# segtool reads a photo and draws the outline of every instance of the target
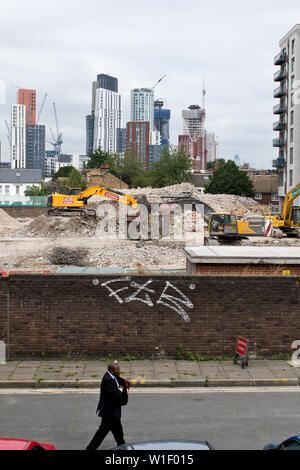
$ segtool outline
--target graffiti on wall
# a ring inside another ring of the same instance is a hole
[[[149,307],[154,307],[155,304],[162,305],[174,311],[187,323],[191,322],[190,318],[185,309],[192,309],[195,307],[188,297],[169,281],[166,281],[164,287],[158,300],[154,301],[155,290],[151,286],[153,279],[150,279],[143,284],[131,280],[131,277],[127,276],[109,280],[100,285],[109,291],[109,297],[113,297],[119,304],[124,304],[137,301],[143,303]],[[191,290],[195,289],[195,285],[191,284],[189,287]],[[132,293],[128,292],[131,288],[135,290]],[[124,286],[124,282],[128,284]],[[122,282],[122,286],[118,285]]]

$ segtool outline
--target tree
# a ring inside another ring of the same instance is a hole
[[[149,175],[151,186],[156,187],[161,187],[191,181],[191,175],[192,163],[190,155],[187,154],[183,146],[178,147],[163,147],[160,159],[152,164]]]
[[[59,187],[59,191],[62,193],[66,193],[68,187],[69,188],[82,188],[86,187],[86,181],[84,177],[82,176],[81,172],[74,168],[73,167],[68,178],[64,178],[64,180],[60,182]]]
[[[225,159],[216,159],[218,160],[208,162],[206,166],[206,170],[213,169],[213,170],[222,164],[225,163]]]
[[[25,196],[46,196],[52,192],[50,188],[49,188],[43,183],[42,183],[40,188],[34,185],[24,191]]]
[[[120,158],[118,161],[116,169],[117,169],[118,176],[125,175],[125,177],[128,181],[130,178],[131,186],[134,187],[144,187],[148,185],[148,176],[145,170],[144,164],[141,160],[133,150],[126,151],[123,159]]]
[[[206,185],[205,190],[206,193],[217,194],[232,194],[241,196],[254,197],[255,195],[255,191],[253,185],[253,183],[248,176],[246,172],[240,171],[236,164],[230,160],[221,164],[215,169],[208,185]]]
[[[90,158],[89,162],[87,163],[87,167],[88,169],[99,168],[104,164],[109,164],[109,163],[111,159],[111,155],[107,152],[104,151],[99,148],[93,152],[88,155]]]
[[[55,181],[59,178],[68,178],[70,175],[73,168],[74,170],[74,167],[72,166],[63,166],[65,167],[61,167],[53,176],[52,178],[54,182]]]

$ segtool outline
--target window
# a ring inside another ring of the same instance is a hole
[[[290,148],[290,164],[293,164],[293,148]]]
[[[293,186],[293,170],[290,170],[289,173],[289,186]]]
[[[292,40],[292,54],[295,53],[295,40],[296,39]]]
[[[292,92],[291,97],[291,106],[294,106],[294,95]]]
[[[256,193],[255,198],[256,199],[257,199],[261,200],[262,198],[262,193]]]
[[[291,65],[291,71],[294,72],[295,70],[295,58],[292,58]]]
[[[295,76],[292,76],[291,79],[291,89],[294,89]]]
[[[294,128],[291,128],[290,131],[290,142],[292,143],[294,140]]]
[[[294,123],[294,111],[291,111],[290,116],[290,124],[293,125]]]
[[[16,187],[16,195],[19,195],[20,193],[20,187],[18,184]]]
[[[283,171],[280,171],[279,174],[279,185],[281,188],[284,184],[284,175]]]
[[[280,446],[280,450],[300,450],[300,443],[296,441],[292,440],[286,442]]]
[[[272,193],[271,196],[271,201],[278,201],[279,200],[279,196],[275,193]]]

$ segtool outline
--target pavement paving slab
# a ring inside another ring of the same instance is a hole
[[[249,360],[249,366],[242,370],[240,362],[236,365],[229,361],[220,362],[216,361],[207,361],[203,362],[170,360],[164,359],[154,361],[146,360],[120,361],[121,375],[134,381],[134,386],[185,386],[211,386],[292,385],[300,385],[300,368],[291,367],[287,361],[261,360]],[[98,387],[107,368],[108,362],[97,360],[55,360],[8,361],[5,365],[0,365],[0,387],[6,387],[7,383],[11,383],[13,387],[28,382],[32,388],[36,383],[45,387],[47,383],[54,387],[61,387],[65,383],[67,387],[78,384],[83,387]]]

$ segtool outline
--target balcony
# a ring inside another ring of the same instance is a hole
[[[284,147],[285,143],[284,139],[280,138],[275,138],[277,139],[273,139],[273,147]]]
[[[283,122],[279,121],[273,123],[273,130],[276,131],[280,131],[285,130],[286,126],[287,125]]]
[[[273,107],[273,114],[282,114],[286,112],[286,108],[287,109],[285,104],[279,104]]]
[[[279,158],[275,160],[274,159],[272,163],[274,168],[284,168],[285,164],[285,159],[283,158]]]
[[[286,88],[281,86],[277,88],[276,88],[273,93],[273,97],[276,98],[280,98],[285,96],[286,94]]]
[[[274,65],[280,65],[284,64],[287,60],[287,54],[282,52],[281,52],[274,58]]]
[[[279,70],[279,71],[274,74],[274,81],[278,82],[282,81],[287,78],[287,73],[284,71]]]

